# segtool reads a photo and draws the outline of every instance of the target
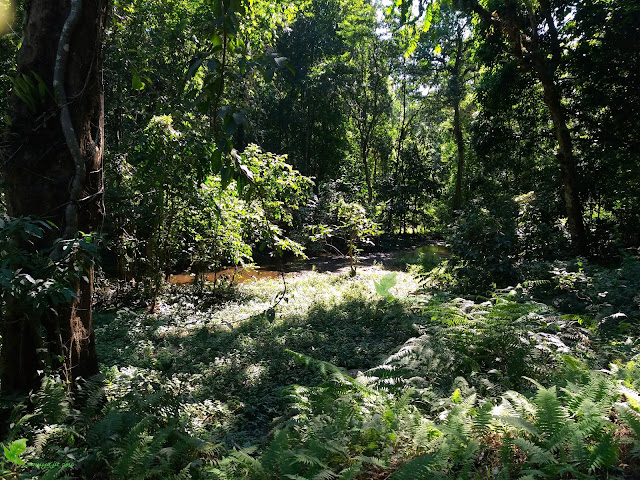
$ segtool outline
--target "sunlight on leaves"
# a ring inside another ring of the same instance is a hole
[[[15,14],[15,7],[12,1],[8,0],[0,0],[0,36],[8,33],[12,31],[12,24],[14,20]]]

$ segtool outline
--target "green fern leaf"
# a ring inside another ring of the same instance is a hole
[[[328,469],[324,469],[316,474],[312,477],[312,480],[332,480],[336,478],[337,476],[332,470]]]
[[[489,433],[493,417],[491,413],[494,405],[490,402],[485,402],[478,410],[473,420],[473,432],[480,436],[484,436]]]
[[[629,427],[632,431],[636,439],[640,439],[640,416],[632,409],[627,405],[623,403],[618,403],[615,407],[616,412],[625,425]]]
[[[549,451],[521,437],[517,437],[513,439],[513,443],[522,449],[526,453],[527,453],[531,462],[535,465],[542,466],[555,463],[556,460],[553,454]]]
[[[564,427],[567,421],[566,414],[562,407],[557,395],[555,386],[549,389],[539,388],[534,401],[537,407],[537,412],[535,423],[541,434],[548,438]]]
[[[591,453],[588,465],[588,471],[591,473],[617,464],[619,447],[618,442],[614,441],[613,435],[604,435],[599,441]]]
[[[518,429],[523,430],[537,438],[540,436],[539,431],[534,424],[527,420],[520,417],[512,416],[497,416],[496,419],[507,425],[509,425]]]
[[[293,453],[291,461],[293,464],[298,463],[309,466],[317,466],[322,468],[326,468],[326,465],[318,458],[314,456],[308,454],[304,452],[297,453]]]
[[[426,454],[415,458],[404,465],[389,478],[392,480],[416,480],[424,478],[433,478],[432,466],[435,466],[437,462],[437,456],[433,454]]]

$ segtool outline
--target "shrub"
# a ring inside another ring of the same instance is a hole
[[[450,247],[452,256],[450,264],[458,280],[458,287],[466,291],[475,292],[484,292],[492,287],[492,283],[502,287],[508,285],[518,277],[515,268],[515,250],[516,244],[514,216],[516,206],[511,202],[505,202],[500,208],[499,212],[473,205],[463,212],[453,230],[450,240]]]

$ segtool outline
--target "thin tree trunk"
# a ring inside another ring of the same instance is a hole
[[[457,163],[455,189],[453,207],[454,213],[460,210],[462,202],[462,184],[465,153],[465,149],[462,128],[460,114],[460,102],[457,98],[454,107],[454,132],[457,149]]]
[[[554,76],[549,70],[547,63],[542,57],[536,57],[534,64],[540,81],[543,87],[544,100],[549,110],[558,144],[558,150],[557,159],[562,173],[563,191],[567,215],[567,220],[572,242],[580,253],[587,254],[588,245],[583,216],[582,205],[579,197],[576,178],[575,160],[572,141],[560,95]]]
[[[369,164],[368,159],[368,148],[363,145],[361,153],[361,159],[363,167],[365,174],[365,178],[367,190],[367,200],[368,204],[371,204],[373,199],[373,193],[371,173]],[[368,138],[366,142],[368,145]]]
[[[14,217],[29,216],[42,218],[54,223],[57,227],[34,248],[43,253],[48,251],[56,238],[72,239],[78,232],[94,232],[101,227],[104,215],[102,163],[103,139],[102,39],[107,17],[108,0],[32,0],[28,8],[22,46],[18,55],[18,76],[40,77],[48,92],[38,98],[34,108],[14,94],[11,100],[12,123],[7,138],[9,160],[3,167],[9,214]],[[4,393],[28,391],[39,386],[39,371],[44,368],[38,353],[47,348],[49,365],[73,383],[78,376],[86,378],[98,372],[92,320],[93,265],[81,265],[87,271],[75,284],[77,298],[70,304],[58,306],[56,312],[36,318],[27,314],[17,305],[9,303],[7,314],[2,324],[2,389]]]
[[[457,150],[457,163],[455,189],[453,207],[454,214],[461,208],[462,202],[462,184],[464,164],[465,151],[460,110],[460,106],[463,94],[464,81],[462,77],[462,66],[464,45],[463,40],[462,29],[458,26],[456,43],[457,47],[454,68],[452,73],[454,90],[453,93],[454,121],[454,133]]]

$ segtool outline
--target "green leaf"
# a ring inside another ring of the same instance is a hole
[[[3,445],[4,453],[8,461],[12,463],[21,466],[26,465],[20,457],[26,450],[27,438],[22,438],[11,443],[9,448]]]
[[[36,238],[42,238],[44,234],[43,230],[34,224],[29,222],[25,222],[24,225],[24,230],[31,235]]]
[[[132,88],[135,90],[139,91],[144,89],[146,85],[142,80],[140,76],[136,73],[134,73],[132,77]]]
[[[233,173],[231,168],[230,170],[230,168],[226,166],[222,168],[220,173],[221,177],[221,190],[225,190],[230,183],[232,179],[232,175]]]
[[[230,116],[225,117],[224,122],[225,132],[226,130],[227,135],[232,136],[237,132],[237,127],[238,127],[232,115],[228,115]]]
[[[386,275],[381,278],[380,282],[374,281],[374,285],[377,293],[384,298],[391,299],[395,297],[390,293],[390,289],[396,285],[396,281],[397,273],[391,273]]]
[[[187,81],[192,79],[196,74],[202,64],[204,60],[204,58],[198,58],[193,61],[188,69],[186,77],[187,77]]]
[[[451,397],[451,401],[455,404],[458,404],[462,402],[462,396],[461,391],[460,389],[456,389],[453,393]]]
[[[222,153],[220,149],[216,149],[212,154],[211,159],[211,168],[214,173],[220,172],[222,168]]]

